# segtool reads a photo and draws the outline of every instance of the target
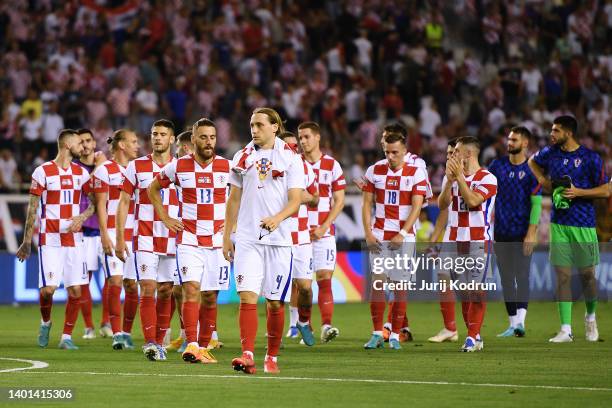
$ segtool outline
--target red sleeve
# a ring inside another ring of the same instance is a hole
[[[129,195],[132,196],[134,193],[135,188],[128,178],[129,177],[124,177],[123,182],[120,186],[120,190],[125,192]]]
[[[109,187],[107,183],[101,179],[95,176],[92,176],[91,182],[86,183],[86,185],[89,185],[92,181],[93,183],[93,192],[96,193],[106,193],[109,191]]]
[[[160,184],[162,188],[167,188],[172,182],[165,174],[164,172],[161,172],[157,174],[156,178]]]

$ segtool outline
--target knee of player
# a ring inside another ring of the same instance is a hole
[[[215,291],[203,291],[201,292],[201,296],[202,304],[205,306],[212,306],[216,305],[217,299],[217,292]]]
[[[70,297],[80,297],[81,295],[81,289],[80,285],[74,285],[76,286],[71,286],[67,288],[67,291]]]
[[[312,288],[309,286],[303,286],[298,288],[298,294],[303,297],[304,296],[311,296],[312,294]]]
[[[124,288],[126,293],[137,293],[138,289],[138,286],[136,280],[132,279],[123,279],[123,286]]]
[[[55,291],[55,288],[50,286],[47,286],[40,289],[40,292],[43,298],[47,299],[52,298]]]
[[[283,307],[284,303],[278,300],[267,300],[268,305],[269,309],[274,310],[281,309],[279,308]]]

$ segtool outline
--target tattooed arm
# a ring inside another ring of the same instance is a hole
[[[80,231],[83,223],[86,220],[95,213],[95,197],[93,193],[88,193],[89,204],[86,210],[80,214],[76,216],[71,218],[72,222],[68,229],[69,232],[76,232]]]
[[[27,216],[24,230],[24,234],[23,241],[16,254],[18,258],[21,262],[28,258],[31,252],[31,246],[33,230],[39,204],[40,198],[38,195],[30,194]]]

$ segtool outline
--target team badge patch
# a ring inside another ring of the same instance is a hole
[[[183,266],[181,269],[181,273],[184,275],[186,275],[188,271],[188,267],[187,266]]]
[[[140,266],[141,272],[145,273],[143,272],[146,272],[147,268],[147,265],[145,264],[143,264]]]
[[[268,159],[266,158],[262,158],[255,163],[259,178],[259,179],[263,181],[266,177],[268,173],[272,166],[272,162]]]
[[[519,171],[518,176],[521,181],[525,176],[526,175],[525,171],[521,171],[523,170]]]
[[[242,283],[244,279],[243,275],[238,275],[237,278],[236,277],[238,283],[240,284]]]
[[[574,158],[574,165],[577,169],[580,166],[581,162],[582,162],[580,158],[576,158],[575,160]]]

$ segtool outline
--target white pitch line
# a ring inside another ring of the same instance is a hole
[[[46,371],[34,371],[24,372],[24,374],[59,374],[82,375],[135,376],[180,377],[205,378],[232,379],[263,380],[310,381],[337,382],[371,383],[378,384],[428,385],[467,386],[509,388],[543,389],[558,390],[585,391],[591,391],[612,392],[612,388],[582,387],[543,385],[507,384],[459,382],[435,381],[400,380],[362,379],[340,378],[291,377],[271,376],[224,375],[202,374],[175,374],[153,373],[130,373],[108,372],[84,372]]]
[[[0,370],[0,373],[16,372],[21,371],[46,368],[49,366],[47,363],[41,361],[31,360],[12,358],[1,358],[0,356],[0,360],[13,361],[21,362],[31,364],[31,367],[26,367],[6,369]]]

